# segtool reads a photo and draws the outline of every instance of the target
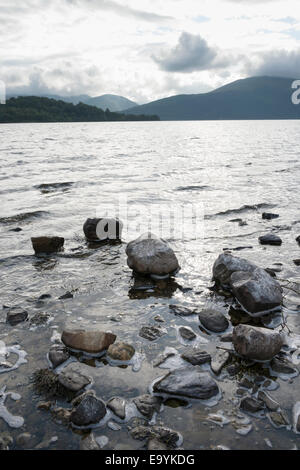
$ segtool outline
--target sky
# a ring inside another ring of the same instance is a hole
[[[140,104],[173,95],[185,93],[200,93],[209,91],[232,81],[250,76],[265,75],[282,76],[300,79],[300,15],[299,0],[0,0],[0,80],[5,82],[8,94],[29,94],[33,95],[54,94],[65,96],[85,94],[95,96],[110,93],[124,96]]]

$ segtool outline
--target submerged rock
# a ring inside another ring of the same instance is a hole
[[[104,332],[99,330],[90,331],[81,329],[67,329],[63,331],[61,339],[66,346],[72,349],[79,350],[83,351],[88,353],[95,354],[99,353],[107,349],[116,339],[116,335],[108,332]]]
[[[189,348],[184,351],[181,355],[182,358],[187,361],[193,365],[198,365],[210,362],[211,360],[211,356],[205,351],[201,350],[198,348]]]
[[[264,404],[263,402],[252,397],[245,397],[244,399],[243,397],[240,403],[240,408],[245,411],[253,413],[260,411],[264,409]]]
[[[91,383],[91,378],[82,371],[82,364],[75,362],[77,363],[72,363],[65,367],[58,375],[58,379],[59,383],[69,390],[73,392],[78,392]]]
[[[22,309],[23,308],[16,307],[12,307],[8,309],[6,320],[10,325],[14,326],[22,322],[26,321],[28,317],[28,313],[27,311]]]
[[[83,226],[83,230],[87,240],[92,242],[120,240],[122,235],[123,223],[119,219],[115,218],[109,218],[88,218]]]
[[[149,325],[147,326],[143,326],[140,330],[138,335],[150,341],[153,341],[158,338],[162,336],[167,333],[166,329],[161,327],[162,326],[153,326]]]
[[[259,237],[259,240],[260,244],[265,245],[281,245],[282,243],[282,242],[281,238],[274,234],[270,233]]]
[[[228,328],[229,324],[228,320],[227,319],[222,313],[215,309],[209,308],[201,311],[198,316],[200,321],[204,328],[213,332],[219,333],[224,331]]]
[[[95,396],[94,392],[87,392],[79,397],[73,402],[75,406],[71,413],[70,417],[70,421],[77,426],[87,426],[98,423],[106,414],[106,407],[104,402]]]
[[[147,445],[147,450],[168,450],[168,448],[163,442],[156,438],[150,438]]]
[[[173,273],[179,269],[179,266],[177,258],[174,252],[170,247],[167,242],[150,233],[145,233],[135,240],[128,243],[126,250],[128,266],[134,271],[141,274],[147,274],[161,276],[165,276]]]
[[[151,419],[154,413],[159,411],[162,402],[161,398],[157,397],[147,394],[145,394],[133,399],[133,401],[140,413],[145,416],[149,419]]]
[[[150,439],[155,438],[167,445],[168,448],[176,448],[181,436],[175,431],[171,429],[165,427],[157,426],[146,426],[140,425],[133,428],[130,433],[133,438],[138,440],[142,440],[150,438]]]
[[[113,359],[115,360],[126,361],[130,360],[135,353],[135,351],[134,347],[130,345],[123,342],[117,342],[115,343],[110,345],[107,351],[107,355]]]
[[[123,398],[117,397],[112,397],[107,403],[107,407],[112,410],[115,415],[122,419],[124,419],[126,414],[125,412],[126,402]]]
[[[199,366],[194,366],[196,367],[186,369],[184,368],[177,369],[170,372],[154,384],[153,391],[156,393],[164,393],[172,395],[184,396],[192,398],[204,399],[208,399],[218,394],[219,393],[219,389],[216,383],[208,373],[201,370]]]
[[[274,425],[277,427],[283,427],[291,425],[288,417],[284,411],[280,410],[279,411],[273,412],[268,413],[268,416],[273,425]]]
[[[248,325],[244,325],[240,324],[233,329],[233,344],[236,352],[244,357],[255,360],[262,361],[271,360],[280,350],[283,345],[283,340],[281,335],[276,331],[265,328],[256,327]]]
[[[43,237],[32,237],[31,240],[33,248],[36,254],[43,253],[48,254],[56,252],[61,251],[64,245],[64,241],[65,241],[63,237],[58,237],[54,236],[50,237],[46,236],[41,236]]]
[[[49,352],[49,359],[55,369],[58,365],[59,365],[69,359],[70,355],[67,349],[67,348],[62,345],[58,344],[54,344],[51,348]]]
[[[196,334],[189,328],[185,327],[179,327],[179,332],[182,338],[188,341],[191,341],[195,339],[196,338]]]

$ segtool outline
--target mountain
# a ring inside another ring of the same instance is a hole
[[[277,119],[300,119],[300,105],[294,105],[291,100],[292,93],[295,91],[290,87],[294,79],[264,76],[262,77],[253,77],[236,81],[221,87],[213,91],[207,93],[187,95],[178,95],[162,99],[138,106],[130,109],[130,114],[155,114],[159,116],[161,120],[234,120]]]
[[[132,115],[128,114],[113,112],[109,110],[104,111],[96,107],[81,103],[75,105],[61,100],[57,100],[43,97],[26,96],[8,99],[5,105],[0,105],[0,123],[51,122],[88,122],[111,121],[139,121],[160,120],[157,116]]]
[[[100,96],[94,97],[85,94],[76,96],[63,96],[48,94],[39,96],[46,98],[64,101],[76,105],[81,102],[88,105],[95,106],[99,108],[104,110],[108,109],[113,112],[128,110],[133,107],[138,106],[138,104],[122,96],[115,95],[111,94],[105,94]],[[17,97],[14,95],[11,95],[7,98],[13,97]]]

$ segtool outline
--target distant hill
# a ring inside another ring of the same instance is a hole
[[[69,103],[78,104],[81,102],[88,105],[95,106],[99,108],[104,110],[108,109],[113,112],[116,111],[116,112],[126,110],[124,109],[128,110],[132,107],[138,106],[138,103],[132,101],[122,96],[115,95],[111,94],[106,94],[96,97],[92,97],[88,95],[68,96],[63,96],[47,94],[40,97],[46,98],[64,101]],[[17,97],[12,95],[11,95],[8,97]]]
[[[51,99],[43,97],[25,96],[27,97],[10,98],[5,105],[0,105],[0,123],[14,123],[37,122],[72,122],[125,121],[140,121],[159,120],[158,116],[153,116],[133,115],[102,110],[102,109],[82,103],[76,105],[59,100]]]
[[[291,96],[293,92],[291,85],[294,79],[263,76],[265,77],[254,77],[236,81],[208,93],[185,95],[178,95],[162,99],[138,106],[125,111],[131,114],[156,114],[163,120],[230,120],[275,119],[300,119],[300,105],[294,105],[291,101]]]

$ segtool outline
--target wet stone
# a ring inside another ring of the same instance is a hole
[[[30,446],[32,443],[32,435],[29,433],[28,433],[24,432],[26,433],[19,434],[16,439],[16,443],[19,447],[26,448],[30,447]]]
[[[56,252],[61,251],[63,247],[65,241],[63,237],[56,237],[58,236],[51,237],[43,236],[41,237],[32,237],[31,240],[33,248],[36,254],[43,253],[48,254]]]
[[[189,308],[171,304],[170,306],[169,304],[169,310],[170,308],[171,312],[177,316],[187,316],[194,315],[198,312],[196,311],[198,310]]]
[[[145,416],[149,419],[151,419],[154,413],[155,412],[159,412],[162,401],[159,397],[152,396],[147,394],[145,394],[133,399],[133,401],[140,413]]]
[[[91,378],[82,371],[82,365],[79,363],[72,363],[67,366],[59,373],[58,378],[59,383],[69,390],[73,392],[78,392],[91,383]]]
[[[147,325],[141,328],[138,335],[150,341],[153,341],[167,333],[166,329],[159,326],[155,326]]]
[[[79,350],[93,354],[96,354],[101,352],[108,348],[116,339],[116,335],[109,332],[104,332],[99,330],[95,330],[91,331],[80,329],[65,329],[62,334],[61,338],[63,343],[68,347],[72,349]]]
[[[279,357],[274,357],[274,358],[271,362],[271,367],[274,372],[285,374],[292,374],[296,372],[297,370],[293,364],[285,358],[283,357],[277,356]]]
[[[141,425],[136,427],[131,430],[131,436],[135,439],[139,440],[150,439],[154,438],[159,440],[163,442],[168,448],[176,448],[178,440],[179,440],[180,436],[177,432],[172,430],[168,428],[157,426],[143,426]]]
[[[168,447],[161,441],[156,438],[152,438],[148,440],[147,450],[168,450]]]
[[[218,333],[224,331],[228,328],[229,324],[229,323],[225,316],[220,312],[214,309],[205,309],[200,312],[198,317],[203,327],[210,331]]]
[[[164,323],[165,321],[160,315],[156,315],[154,318],[155,321],[160,323]]]
[[[90,433],[87,437],[83,437],[80,442],[79,450],[99,450],[99,447],[97,443],[93,434],[94,433]]]
[[[127,361],[131,359],[135,353],[135,351],[134,347],[130,345],[123,342],[114,342],[116,343],[110,345],[107,351],[107,355],[114,360]]]
[[[38,326],[45,325],[48,321],[50,317],[50,315],[46,313],[38,313],[30,319],[30,324],[34,326]]]
[[[269,213],[266,212],[262,213],[262,219],[269,220],[271,220],[279,217],[279,214]]]
[[[293,261],[296,266],[300,266],[300,259],[297,259],[293,260]]]
[[[282,243],[282,242],[281,238],[274,234],[272,234],[271,233],[259,237],[259,240],[260,244],[265,245],[281,245]]]
[[[296,240],[299,245],[300,245],[300,235],[298,236],[297,236],[295,240]]]
[[[125,411],[126,402],[123,398],[117,397],[113,397],[107,402],[107,406],[111,411],[112,409],[113,413],[121,419],[124,419],[126,414]]]
[[[272,423],[277,427],[287,426],[291,423],[290,422],[286,413],[281,410],[280,411],[274,412],[270,412],[268,415]]]
[[[209,353],[198,348],[187,348],[181,355],[182,358],[193,365],[198,365],[210,362],[211,361],[211,357]]]
[[[217,375],[219,375],[224,366],[226,365],[230,357],[230,355],[227,351],[217,350],[216,354],[213,357],[211,363],[211,368],[213,372]]]
[[[73,294],[70,292],[66,292],[66,293],[60,296],[59,299],[60,300],[64,300],[73,298]]]
[[[27,311],[22,309],[23,308],[15,307],[11,307],[7,313],[6,321],[12,326],[15,326],[20,323],[26,321],[28,317],[28,313]]]
[[[106,414],[106,408],[105,403],[90,392],[75,399],[75,407],[72,411],[70,415],[70,421],[77,426],[87,426],[98,423]]]
[[[264,391],[259,391],[258,394],[258,399],[264,402],[266,406],[270,411],[274,411],[278,410],[279,406],[279,404],[274,400]]]
[[[179,332],[182,338],[186,340],[191,341],[196,338],[196,334],[190,329],[185,327],[180,327],[179,330]]]
[[[53,366],[55,368],[69,359],[70,355],[66,347],[62,345],[58,344],[54,344],[51,348],[49,352],[49,359]]]
[[[253,413],[260,411],[264,409],[264,404],[263,402],[252,397],[246,397],[241,400],[240,407],[242,410]]]
[[[248,325],[242,325],[240,324],[234,328],[233,335],[233,341],[234,347],[237,353],[249,359],[258,360],[270,360],[277,354],[278,354],[283,344],[282,336],[276,331],[265,328],[256,327]]]

